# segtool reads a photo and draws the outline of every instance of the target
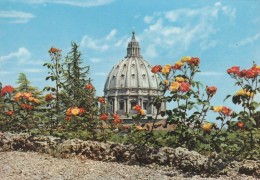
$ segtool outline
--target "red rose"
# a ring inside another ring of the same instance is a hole
[[[232,109],[228,108],[224,106],[222,110],[222,113],[227,115],[230,116]]]
[[[12,93],[14,90],[14,88],[10,85],[3,87],[1,91],[0,96],[4,96],[8,93]]]
[[[137,105],[133,107],[133,109],[139,112],[142,108],[140,105]]]
[[[57,54],[55,53],[62,51],[59,49],[51,47],[51,50],[50,48],[49,53],[52,53]]]
[[[157,73],[161,71],[162,70],[162,66],[161,65],[157,65],[153,67],[151,71],[154,73]]]
[[[240,78],[244,77],[247,71],[247,70],[244,69],[237,74]]]
[[[238,127],[242,128],[244,126],[243,122],[238,122],[238,125],[237,123]]]
[[[181,69],[181,66],[177,64],[176,63],[173,67],[173,69],[177,70],[178,68],[178,70]]]
[[[65,118],[66,121],[70,122],[71,121],[71,117],[67,116]]]
[[[259,69],[255,66],[252,67],[245,72],[245,76],[248,78],[252,78],[257,77],[259,73]]]
[[[6,112],[6,114],[9,114],[7,115],[12,116],[14,112],[14,111],[9,110],[9,111]]]
[[[105,103],[105,98],[101,97],[99,99],[98,97],[98,101],[102,104]]]
[[[45,102],[46,100],[47,102],[55,98],[56,97],[54,97],[50,94],[46,94],[45,98]]]
[[[103,114],[99,117],[103,120],[107,120],[108,119],[108,115],[104,114]]]
[[[231,74],[230,73],[236,74],[240,73],[239,72],[240,67],[239,66],[235,66],[230,68],[227,70],[227,73]]]
[[[190,65],[193,65],[198,66],[200,62],[199,58],[195,57],[193,57],[188,61]]]
[[[207,86],[206,91],[208,95],[212,95],[216,94],[217,88],[213,86],[212,87],[208,87]]]
[[[93,85],[91,84],[89,84],[84,87],[87,89],[92,89],[93,87]]]
[[[122,121],[118,118],[115,118],[113,121],[114,124],[117,124],[121,122]]]
[[[83,114],[85,111],[85,109],[83,108],[79,108],[79,114]]]
[[[185,92],[189,91],[191,86],[190,85],[189,83],[179,82],[179,89],[181,92]]]
[[[116,119],[120,118],[119,117],[119,115],[115,114],[113,114],[113,117]]]
[[[21,108],[26,109],[28,105],[27,104],[23,104],[22,103]]]

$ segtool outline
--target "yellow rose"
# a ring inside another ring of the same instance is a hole
[[[79,114],[80,110],[78,107],[76,107],[71,110],[71,114],[75,116]]]
[[[247,93],[246,91],[246,95],[251,97],[255,95],[254,94],[252,91],[250,94],[249,90]]]
[[[183,66],[184,64],[184,63],[180,61],[176,61],[178,62],[174,63],[180,66]]]
[[[144,110],[142,109],[138,112],[142,115],[144,115]]]
[[[183,77],[176,77],[175,80],[181,82],[185,81]]]
[[[164,84],[166,84],[164,85],[168,84],[168,80],[164,80],[163,83]]]
[[[191,58],[190,56],[185,56],[187,57],[184,57],[180,60],[183,62],[189,61]]]
[[[240,90],[236,92],[235,96],[245,95],[246,94],[246,90],[242,89],[240,89]]]
[[[220,106],[213,107],[213,111],[215,112],[219,112],[222,111],[223,107],[223,106],[220,105]]]
[[[174,82],[169,86],[171,87],[169,87],[171,91],[176,91],[179,87],[179,83],[178,82]]]
[[[30,96],[28,100],[30,101],[34,101],[35,98],[31,97]]]
[[[211,123],[207,123],[202,126],[202,127],[205,132],[208,131],[210,131],[212,129],[213,125]]]
[[[15,102],[16,102],[20,99],[19,98],[23,96],[23,93],[22,92],[18,92],[14,97]]]
[[[171,65],[167,64],[168,65],[165,65],[163,69],[161,71],[162,74],[169,74],[171,69]]]
[[[28,99],[32,96],[32,93],[30,92],[29,93],[25,93],[22,95]]]
[[[136,126],[136,130],[142,130],[144,129],[140,126]]]
[[[33,101],[38,104],[39,102],[40,104],[40,100],[39,100],[35,98],[34,99]]]

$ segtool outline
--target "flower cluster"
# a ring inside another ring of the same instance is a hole
[[[170,74],[170,73],[172,66],[168,64],[166,65],[165,65],[163,69],[161,71],[162,74]]]
[[[160,72],[164,75],[166,75],[170,74],[170,73],[172,69],[176,70],[180,70],[181,68],[185,63],[185,62],[190,66],[198,66],[200,62],[199,58],[195,57],[186,56],[188,57],[184,57],[180,60],[182,61],[178,61],[172,66],[168,64],[166,65],[162,68],[162,66],[161,65],[157,65],[153,67],[151,71],[154,73],[156,73]]]
[[[115,124],[121,123],[121,120],[120,120],[118,115],[117,114],[113,114],[114,119],[113,122]]]
[[[155,73],[161,72],[162,68],[162,66],[161,65],[157,65],[152,68],[152,72]]]
[[[21,108],[31,110],[35,107],[33,106],[31,106],[26,104],[22,104],[21,107]]]
[[[87,89],[93,89],[93,85],[92,84],[88,84],[84,87]]]
[[[86,109],[76,107],[72,107],[68,109],[66,113],[67,116],[71,115],[75,115],[74,116],[81,114],[80,115],[84,114],[85,110]]]
[[[202,127],[204,132],[208,132],[209,131],[213,128],[213,124],[209,123],[205,123],[207,124],[203,124]]]
[[[178,70],[182,68],[181,67],[185,64],[183,62],[179,61],[178,61],[174,64],[173,69],[177,70],[178,68]]]
[[[10,110],[6,112],[7,115],[12,116],[14,112],[15,111]]]
[[[240,90],[236,92],[235,96],[248,96],[253,97],[254,95],[254,93],[246,90],[244,89],[240,89]]]
[[[10,85],[3,87],[1,91],[0,96],[4,96],[8,93],[12,93],[14,90],[14,88]]]
[[[239,122],[237,123],[238,127],[243,128],[244,127],[244,123],[243,122]]]
[[[56,98],[51,95],[53,94],[46,94],[45,99],[46,102],[51,101],[53,99],[54,99]]]
[[[250,78],[252,78],[257,77],[260,72],[260,66],[254,66],[248,69],[249,70],[244,69],[240,71],[240,67],[239,66],[236,66],[232,67],[228,69],[227,68],[227,73],[230,74],[236,75],[241,78],[245,77],[249,79]]]
[[[140,105],[137,105],[132,108],[138,112],[138,114],[143,115],[144,115],[144,111]]]
[[[62,51],[59,49],[51,47],[51,50],[50,48],[49,53],[52,53],[57,54],[55,53]]]
[[[28,101],[33,102],[38,104],[39,102],[40,104],[40,100],[36,99],[37,98],[32,97],[32,93],[30,92],[25,93],[19,92],[14,96],[14,100],[15,102],[19,101],[20,98],[25,97]]]
[[[187,82],[189,80],[186,78],[180,77],[176,76],[178,77],[175,77],[175,81],[180,82]]]
[[[198,66],[200,62],[199,58],[195,57],[193,57],[188,61],[189,65],[194,66]]]
[[[191,86],[189,85],[191,84],[180,81],[177,81],[176,83],[176,81],[172,83],[169,88],[172,92],[178,90],[181,92],[185,92],[189,91]]]
[[[71,121],[71,117],[67,116],[65,118],[66,121],[70,122]]]
[[[206,92],[208,95],[212,95],[216,94],[217,88],[214,86],[210,87],[206,87]]]
[[[108,115],[107,114],[103,114],[99,117],[103,120],[107,120],[108,119]]]
[[[224,106],[220,106],[222,105],[213,107],[213,111],[215,112],[219,112],[224,114],[225,115],[230,116],[232,109],[228,108]]]
[[[102,103],[101,104],[105,103],[105,98],[101,97],[99,99],[98,97],[98,102]]]

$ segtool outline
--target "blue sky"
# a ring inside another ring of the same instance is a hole
[[[40,89],[51,83],[44,81],[48,71],[42,64],[50,61],[48,50],[53,46],[62,50],[64,56],[70,51],[72,40],[80,45],[80,49],[83,55],[84,63],[91,66],[91,76],[94,85],[97,89],[97,95],[102,96],[106,77],[112,67],[126,55],[127,44],[131,37],[131,33],[134,26],[136,37],[140,43],[142,56],[153,65],[173,64],[182,57],[187,56],[199,57],[201,61],[201,72],[197,77],[204,85],[215,86],[219,89],[211,105],[220,105],[227,94],[234,94],[239,88],[234,86],[234,81],[230,79],[226,72],[229,67],[238,65],[242,68],[250,68],[253,60],[260,64],[260,1],[256,0],[200,1],[193,0],[189,1],[165,0],[160,1],[152,0],[30,0],[0,0],[0,80],[3,84],[16,86],[16,81],[20,72],[25,73],[32,85]],[[224,104],[234,109],[237,108],[228,101]]]

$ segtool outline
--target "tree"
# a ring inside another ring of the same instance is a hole
[[[25,74],[24,73],[20,73],[18,78],[16,82],[17,85],[18,83],[18,87],[15,88],[16,92],[32,92],[34,96],[34,97],[42,99],[41,94],[42,96],[42,92],[37,89],[39,88],[35,87],[34,87],[30,85],[31,83],[27,78]]]
[[[66,57],[64,65],[63,74],[63,91],[62,96],[64,96],[64,98],[62,98],[62,104],[63,104],[70,107],[86,107],[87,105],[88,99],[89,94],[86,92],[85,87],[86,85],[91,83],[91,79],[89,78],[88,78],[90,67],[88,66],[82,66],[83,62],[82,58],[81,57],[82,53],[78,51],[79,45],[78,45],[74,42],[72,42],[72,48],[71,50]]]

